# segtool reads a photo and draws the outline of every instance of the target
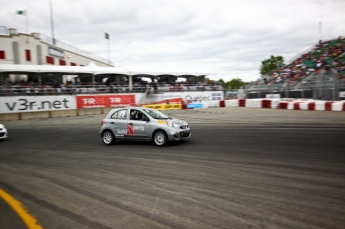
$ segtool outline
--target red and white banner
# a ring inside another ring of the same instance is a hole
[[[134,106],[135,104],[135,95],[133,94],[116,94],[106,95],[102,94],[104,95],[81,95],[76,96],[77,106],[78,109],[83,108],[89,108],[106,107],[127,106]]]

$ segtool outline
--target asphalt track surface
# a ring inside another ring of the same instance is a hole
[[[239,108],[214,108],[208,109],[169,111],[170,116],[186,120],[192,128],[192,139],[182,142],[172,143],[165,147],[157,147],[149,142],[118,142],[112,146],[104,146],[99,135],[99,128],[103,115],[3,122],[10,131],[10,138],[0,142],[0,188],[19,200],[36,219],[43,228],[149,228],[206,228],[288,228],[324,228],[345,229],[345,112],[304,111]],[[0,198],[0,229],[26,228],[15,212]]]

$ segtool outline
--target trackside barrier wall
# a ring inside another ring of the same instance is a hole
[[[239,100],[237,99],[234,99],[230,100],[225,100],[225,107],[239,107]]]
[[[202,102],[203,106],[203,108],[211,108],[220,107],[220,101],[216,101],[218,100],[214,101],[208,101]]]
[[[332,104],[332,111],[345,111],[345,102],[336,102]]]
[[[246,105],[246,99],[239,99],[239,107],[245,107]]]
[[[48,118],[96,114],[105,114],[115,107],[119,107],[132,106],[134,101],[133,94],[128,94],[128,98],[124,95],[119,96],[113,95],[100,95],[98,98],[93,95],[82,95],[78,101],[78,96],[28,96],[6,97],[0,97],[0,120],[18,120],[27,119]],[[315,101],[311,100],[307,101],[282,101],[279,99],[233,99],[231,100],[211,100],[200,103],[180,104],[162,104],[144,105],[144,107],[151,107],[155,109],[168,110],[205,108],[218,107],[247,107],[258,108],[279,109],[302,110],[329,111],[345,111],[345,101],[339,101],[335,102],[327,101]],[[135,97],[135,101],[139,100]]]
[[[272,99],[271,102],[271,108],[275,109],[279,108],[280,100],[281,99]]]
[[[0,97],[0,120],[12,120],[35,119],[45,118],[62,117],[108,113],[113,108],[133,105],[135,94],[125,94],[123,95],[114,94],[110,95],[102,95],[94,96],[96,95],[67,96],[63,95],[47,96],[24,96]]]
[[[248,99],[247,101],[246,99],[245,106],[245,107],[258,108],[262,108],[262,99]]]
[[[262,99],[262,108],[271,108],[271,100],[264,99],[263,101]]]
[[[345,111],[345,101],[335,101],[337,102],[329,101],[315,101],[311,100],[289,101],[282,101],[279,99],[235,99],[231,100],[224,100],[225,107],[240,107],[263,108],[279,109],[298,110],[305,110],[326,111]]]

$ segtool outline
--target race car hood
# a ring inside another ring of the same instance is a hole
[[[172,120],[168,120],[173,122],[180,126],[188,125],[188,123],[186,121],[178,119],[170,119]]]

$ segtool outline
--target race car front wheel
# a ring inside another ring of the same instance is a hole
[[[154,142],[156,146],[163,146],[167,144],[168,140],[167,135],[162,131],[158,131],[154,133]]]

